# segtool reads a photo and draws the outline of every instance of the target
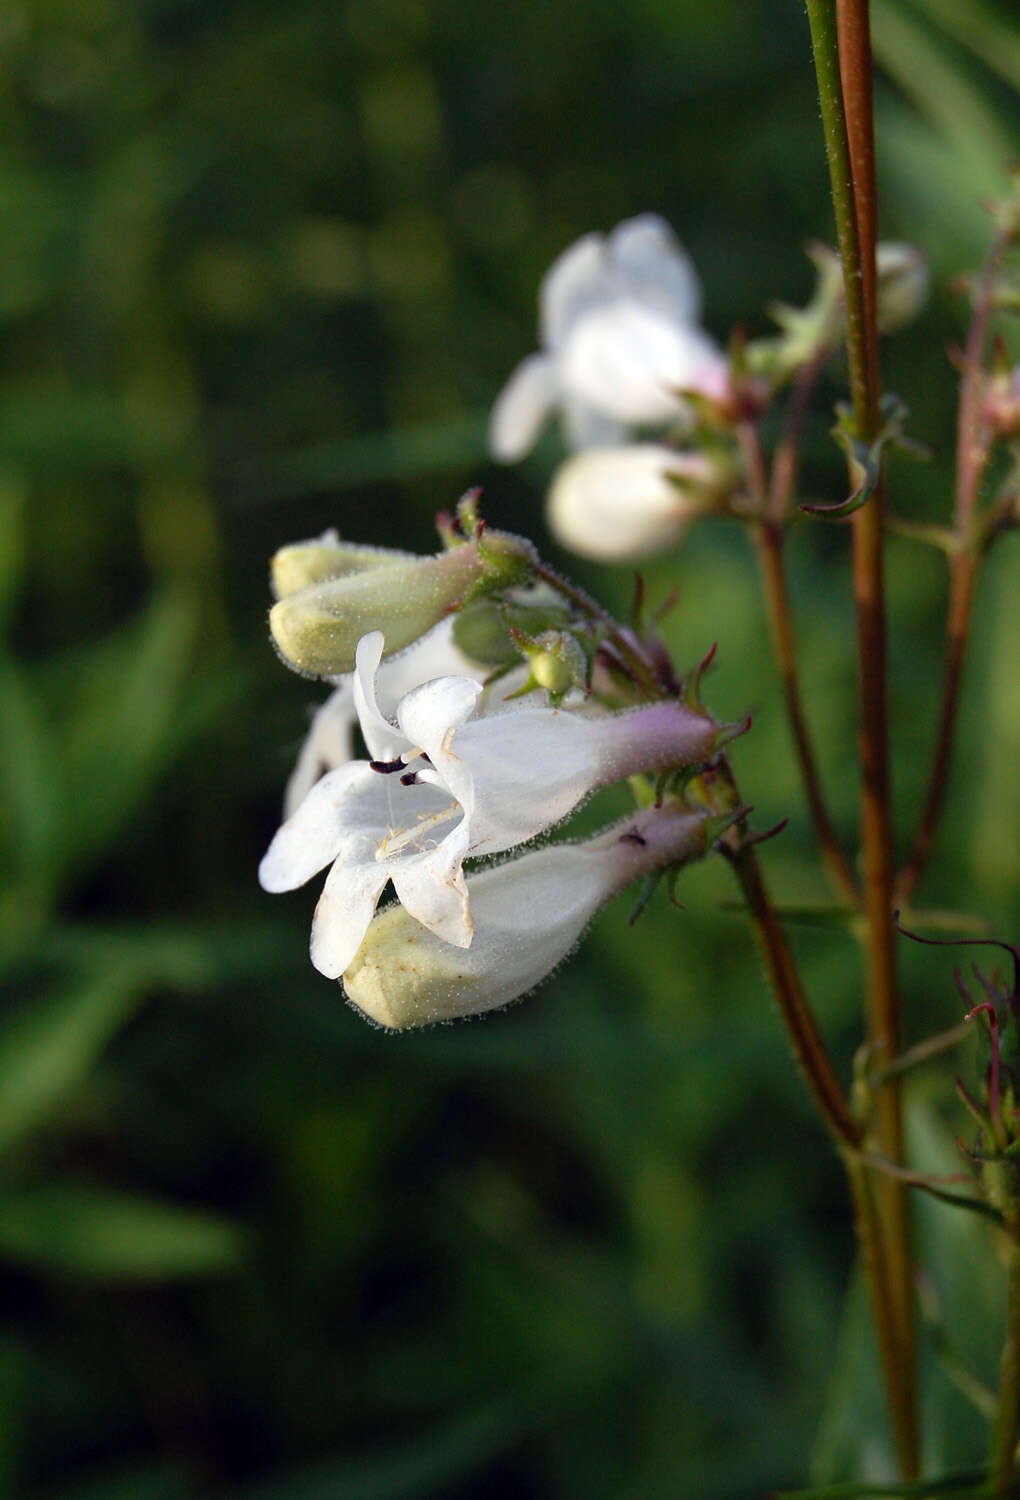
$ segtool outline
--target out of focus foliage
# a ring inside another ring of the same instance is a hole
[[[388,1500],[475,1495],[747,1498],[798,1478],[828,1402],[817,1473],[867,1442],[868,1335],[836,1328],[852,1244],[837,1171],[792,1070],[722,869],[694,872],[682,914],[656,902],[633,932],[614,909],[574,962],[525,1005],[480,1024],[392,1040],[365,1027],[305,961],[310,892],[271,904],[253,878],[316,688],[285,673],[267,647],[265,561],[275,546],[336,524],[349,537],[428,550],[432,513],[481,480],[493,522],[537,535],[553,437],[523,471],[495,471],[484,455],[485,409],[515,360],[534,345],[534,289],[551,258],[578,234],[650,208],[670,219],[702,269],[710,329],[763,328],[767,300],[804,300],[811,279],[801,243],[830,229],[806,25],[795,0],[503,6],[435,1],[9,0],[0,14],[0,951],[3,967],[0,1043],[0,1491],[14,1500]],[[1006,4],[976,0],[874,0],[884,232],[921,244],[943,282],[978,259],[988,230],[981,204],[1017,153],[1020,34]],[[792,826],[765,856],[779,892],[793,905],[816,896],[816,873],[742,537],[711,525],[646,577],[652,594],[681,591],[666,631],[682,662],[720,642],[711,702],[723,716],[756,711],[737,761],[761,822],[789,814]],[[1017,934],[1016,831],[1020,827],[1017,543],[1006,540],[985,575],[950,814],[924,895]],[[853,820],[852,662],[843,533],[805,528],[791,546],[810,707],[843,828]],[[938,560],[901,541],[890,552],[897,785],[906,833],[931,735],[943,585]],[[954,378],[943,348],[962,329],[961,307],[946,294],[888,356],[887,380],[912,406],[911,430],[937,449],[932,466],[893,465],[892,492],[905,515],[947,516]],[[999,1292],[971,1225],[940,1240],[933,1276],[988,1379]],[[844,934],[806,930],[798,940],[808,983],[845,1064],[856,1040],[857,954]],[[984,1441],[961,1396],[933,1369],[926,1390],[942,1464],[972,1462]],[[906,951],[912,1036],[957,1018],[948,962]],[[916,1097],[918,1154],[937,1164],[955,1127],[948,1080],[937,1071]],[[841,483],[824,411],[810,437],[806,481],[818,493]],[[629,585],[586,575],[622,607]]]

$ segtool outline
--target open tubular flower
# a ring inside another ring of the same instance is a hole
[[[706,454],[677,452],[659,443],[593,448],[570,458],[557,469],[548,494],[547,513],[550,528],[561,544],[579,555],[606,562],[625,562],[670,550],[682,540],[701,508],[723,489],[720,466]]]
[[[540,291],[540,333],[544,352],[527,357],[515,370],[495,403],[490,424],[490,448],[499,461],[515,462],[529,452],[548,416],[556,409],[562,410],[567,443],[574,449],[622,441],[629,426],[672,422],[687,412],[679,391],[695,391],[711,399],[723,399],[729,387],[726,361],[710,337],[699,327],[700,287],[694,267],[667,224],[656,215],[646,214],[619,224],[609,236],[589,233],[561,254],[544,278]]]
[[[289,818],[322,775],[355,758],[354,731],[358,718],[355,702],[353,674],[346,674],[328,699],[316,710],[285,790],[284,817]],[[414,687],[435,677],[447,675],[462,675],[482,683],[491,669],[472,660],[456,647],[453,628],[456,616],[450,616],[398,656],[390,658],[380,664],[376,679],[377,702],[383,715],[388,718],[395,714],[400,699]]]
[[[391,905],[376,916],[342,978],[348,999],[370,1019],[388,1028],[403,1029],[485,1012],[514,1000],[540,984],[571,951],[598,910],[634,879],[669,865],[680,865],[707,852],[709,814],[668,807],[646,809],[584,842],[546,846],[470,875],[466,881],[475,923],[474,939],[468,950],[457,949],[426,930],[401,906]]]
[[[472,942],[473,922],[462,866],[465,857],[498,853],[527,841],[565,818],[590,791],[641,770],[661,770],[700,762],[712,756],[722,731],[711,719],[670,700],[602,719],[541,707],[526,707],[481,718],[474,716],[481,684],[462,676],[439,677],[407,693],[398,705],[395,725],[381,715],[373,686],[383,647],[382,633],[373,632],[360,642],[353,690],[362,732],[373,760],[343,764],[316,783],[277,833],[259,868],[262,887],[274,893],[298,887],[327,865],[331,866],[312,924],[312,964],[329,977],[339,977],[357,951],[386,882],[392,880],[397,897],[415,919],[445,941],[464,948]]]

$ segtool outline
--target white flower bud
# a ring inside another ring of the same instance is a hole
[[[387,553],[385,564],[324,579],[282,596],[270,611],[269,621],[273,639],[286,662],[304,674],[324,677],[341,675],[353,670],[358,640],[372,630],[384,631],[387,655],[402,650],[425,634],[480,586],[505,587],[524,580],[532,556],[529,544],[504,532],[486,532],[482,540],[460,544],[439,555],[421,557]]]
[[[699,510],[696,491],[708,496],[718,491],[721,476],[717,464],[703,453],[680,453],[660,444],[637,444],[615,448],[593,448],[564,462],[554,475],[546,506],[550,528],[561,544],[580,555],[604,562],[628,561],[671,550],[680,542]]]
[[[708,815],[666,807],[646,809],[585,842],[548,846],[470,876],[466,882],[474,921],[473,939],[467,949],[453,946],[422,927],[402,906],[394,905],[377,914],[342,979],[349,999],[365,1016],[385,1027],[403,1029],[481,1013],[506,1004],[539,985],[571,951],[598,910],[631,881],[652,871],[700,857],[706,852]]]
[[[406,562],[414,558],[414,554],[393,549],[361,546],[342,542],[336,529],[329,529],[317,538],[285,546],[276,552],[270,562],[271,580],[274,596],[279,599],[317,582],[333,577],[385,567],[397,562]]]

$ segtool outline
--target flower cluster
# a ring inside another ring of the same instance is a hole
[[[700,705],[695,682],[681,695],[669,666],[636,635],[615,625],[593,604],[578,606],[568,585],[529,587],[520,567],[505,568],[507,556],[539,567],[526,545],[504,537],[493,555],[470,505],[461,513],[465,535],[447,531],[448,550],[431,559],[345,547],[331,534],[280,552],[274,560],[274,637],[284,655],[300,641],[298,668],[312,662],[335,683],[332,695],[317,712],[285,794],[285,818],[260,865],[260,882],[270,893],[292,890],[329,868],[312,924],[311,958],[320,973],[343,980],[350,1000],[370,1018],[401,1028],[493,1008],[531,989],[565,956],[598,908],[632,880],[704,855],[720,823],[715,805],[686,801],[684,786],[743,725],[719,725]],[[561,823],[594,791],[631,777],[658,794],[652,805],[585,842],[534,847],[495,866],[475,870],[472,862],[522,849]],[[500,661],[495,670],[466,653],[463,640]],[[409,650],[387,657],[393,624],[398,647],[419,631]],[[376,913],[381,895],[391,885],[398,903]],[[548,627],[533,634],[512,622],[533,620]],[[357,635],[352,673],[346,674],[349,640]],[[461,582],[462,597],[448,598],[451,577]],[[355,730],[364,742],[366,758],[354,755]],[[280,604],[287,607],[287,629],[278,628]],[[435,624],[438,599],[451,612]]]
[[[546,274],[539,291],[541,353],[530,355],[515,370],[494,405],[489,434],[491,454],[500,462],[516,462],[530,450],[550,413],[559,411],[569,458],[557,469],[548,494],[548,521],[553,534],[568,550],[602,562],[629,561],[675,549],[698,516],[708,513],[746,515],[757,503],[740,438],[741,424],[767,406],[777,391],[801,370],[816,370],[839,348],[843,322],[842,276],[838,256],[822,245],[808,247],[817,272],[816,291],[806,308],[773,307],[780,335],[747,345],[735,335],[726,355],[701,326],[701,288],[694,266],[666,223],[652,213],[620,223],[609,235],[588,234],[564,251]],[[928,294],[928,271],[923,257],[912,246],[890,241],[878,247],[878,325],[883,334],[896,331],[918,315]]]

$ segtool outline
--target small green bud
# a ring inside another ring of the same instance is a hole
[[[474,661],[495,667],[510,665],[519,660],[519,649],[510,633],[515,630],[530,636],[566,623],[569,612],[552,589],[542,587],[523,591],[506,599],[489,596],[476,600],[457,612],[453,628],[454,643],[465,656]]]
[[[583,685],[587,677],[587,663],[584,652],[576,638],[568,633],[557,631],[547,631],[522,647],[530,665],[531,675],[537,685],[546,690],[554,701],[559,700],[572,688]]]
[[[378,629],[384,633],[387,656],[406,648],[464,603],[490,590],[512,585],[526,576],[532,555],[529,544],[504,532],[487,535],[485,549],[475,540],[437,555],[424,557],[381,551],[377,566],[362,562],[360,570],[324,578],[282,596],[270,611],[269,622],[274,641],[286,663],[298,671],[311,676],[334,676],[353,671],[357,643],[365,633]],[[366,558],[371,549],[356,549]]]
[[[930,274],[926,259],[918,249],[908,243],[897,241],[883,241],[878,244],[876,251],[877,277],[877,319],[879,332],[883,334],[894,333],[916,319],[927,301],[930,289]]]
[[[288,545],[278,550],[270,560],[271,582],[274,595],[278,600],[324,579],[370,570],[413,558],[413,554],[392,549],[360,546],[342,542],[336,529],[329,529],[317,538]]]

